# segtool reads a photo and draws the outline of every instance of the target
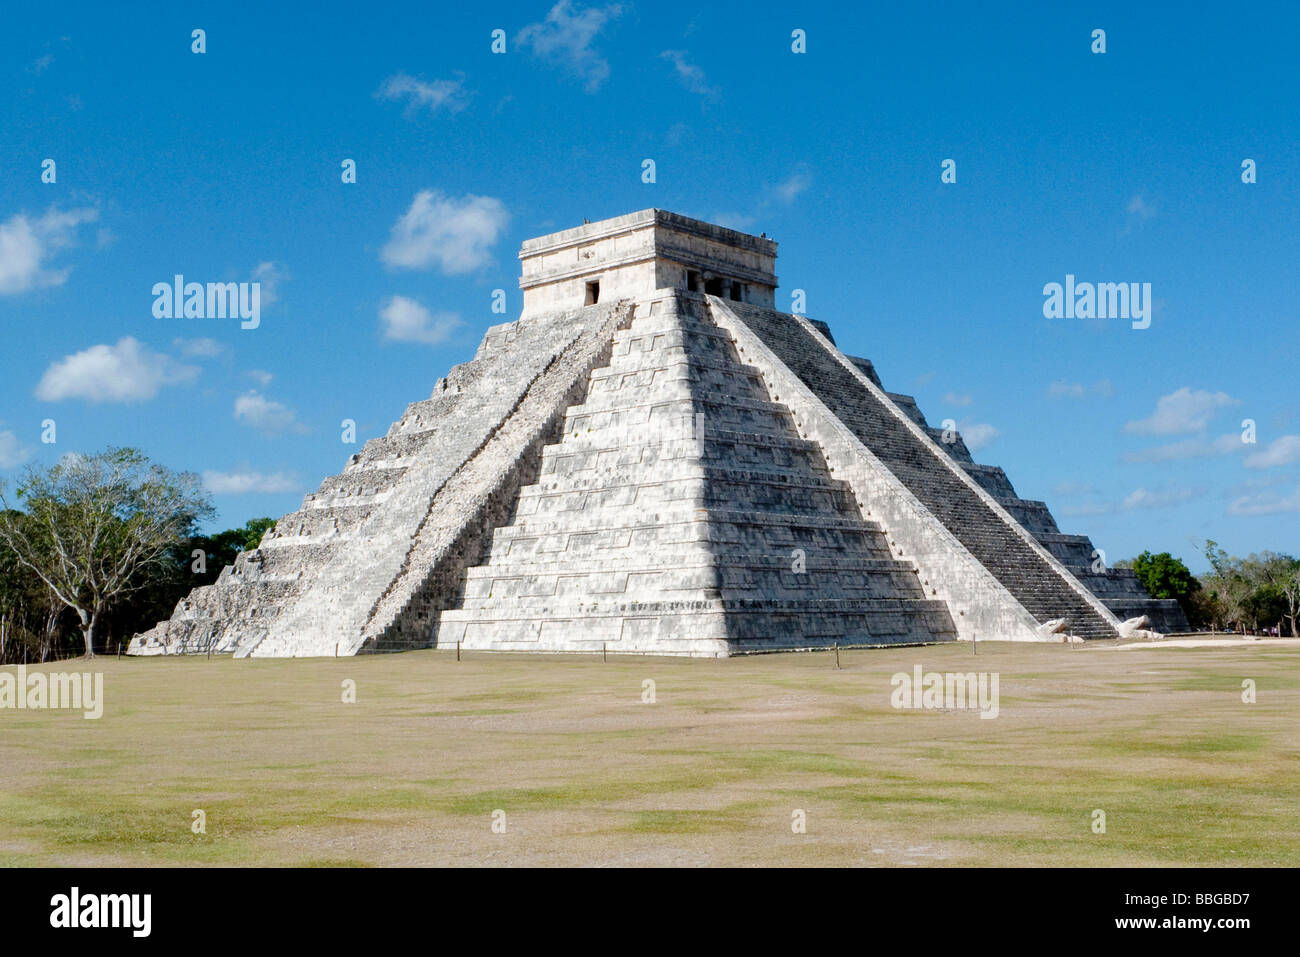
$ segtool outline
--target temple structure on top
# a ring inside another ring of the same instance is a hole
[[[649,298],[659,289],[680,289],[773,309],[777,280],[775,272],[776,242],[658,209],[649,209],[525,241],[519,254],[522,264],[523,316],[596,304],[602,301]]]
[[[655,208],[530,239],[521,248],[523,309],[519,320],[489,328],[472,361],[455,367],[378,438],[373,439],[221,575],[180,602],[171,618],[131,641],[131,654],[226,652],[241,656],[347,655],[422,647],[721,656],[758,651],[969,640],[1085,639],[1187,627],[1176,602],[1148,597],[1130,570],[1103,568],[1088,537],[1061,532],[1044,503],[1020,498],[1001,468],[974,462],[960,437],[931,427],[911,397],[886,391],[870,360],[842,354],[825,324],[775,310],[775,242]]]

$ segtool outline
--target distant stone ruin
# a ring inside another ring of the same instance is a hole
[[[885,391],[870,361],[841,354],[825,324],[774,310],[776,242],[653,208],[530,240],[521,249],[524,307],[520,320],[490,328],[472,361],[456,367],[379,438],[373,439],[209,586],[195,588],[170,618],[131,641],[131,654],[232,653],[237,657],[343,656],[432,646],[488,650],[721,656],[763,651],[975,640],[1108,639],[1137,628],[1185,630],[1177,602],[1149,598],[1130,569],[1095,568],[1090,539],[1062,533],[1044,503],[1019,498],[1001,468],[974,463],[960,436],[931,428],[911,397]]]

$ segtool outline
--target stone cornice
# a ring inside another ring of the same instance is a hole
[[[773,257],[777,256],[777,243],[773,240],[756,236],[656,208],[651,208],[621,216],[564,230],[525,241],[520,248],[519,259],[526,259],[563,249],[649,228],[662,228],[698,236],[730,246]]]

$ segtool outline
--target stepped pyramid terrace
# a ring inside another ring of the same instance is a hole
[[[595,652],[714,656],[763,651],[973,640],[1110,639],[1143,627],[1167,632],[1188,627],[1176,601],[1149,598],[1131,570],[1095,567],[1092,541],[1060,530],[1044,503],[1020,498],[1000,467],[975,463],[960,438],[931,427],[911,397],[886,391],[870,360],[842,354],[825,324],[774,309],[776,242],[651,208],[529,240],[521,248],[523,309],[519,320],[490,328],[471,361],[455,367],[378,438],[372,440],[220,576],[179,602],[171,619],[133,638],[131,654],[226,653],[243,656],[334,656],[429,647],[514,651]]]

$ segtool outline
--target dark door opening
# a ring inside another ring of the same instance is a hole
[[[593,305],[599,303],[600,285],[599,281],[588,281],[586,285],[585,305]]]

